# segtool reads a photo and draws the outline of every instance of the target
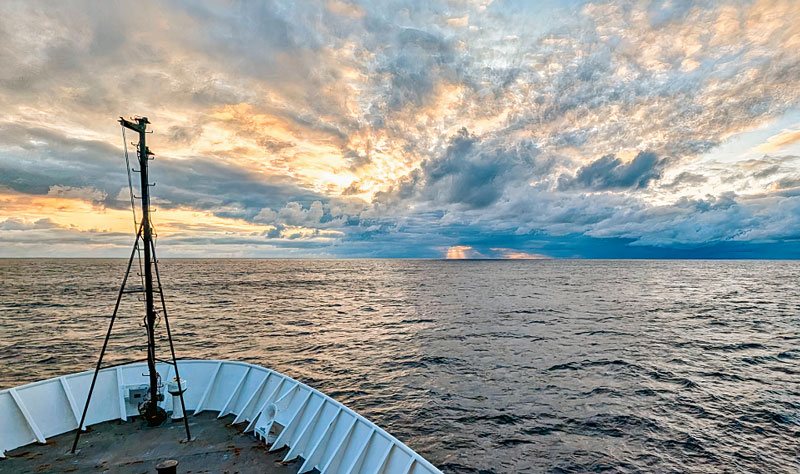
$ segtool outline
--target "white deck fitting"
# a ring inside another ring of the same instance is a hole
[[[230,361],[180,360],[179,365],[182,378],[186,379],[190,388],[184,395],[187,412],[218,411],[220,417],[230,414],[236,414],[234,422],[248,422],[246,432],[252,431],[256,437],[272,443],[271,451],[289,447],[286,461],[301,457],[305,460],[299,472],[307,472],[315,468],[322,473],[361,474],[441,474],[434,466],[388,433],[328,396],[280,373],[252,364]],[[80,373],[54,378],[0,391],[0,458],[9,450],[35,442],[43,443],[50,437],[71,431],[77,428],[94,371]],[[129,387],[148,383],[146,364],[141,362],[100,370],[84,426],[138,415],[137,401],[124,398]],[[164,382],[168,381],[174,372],[170,365],[161,363],[156,366]],[[167,411],[171,410],[172,397],[167,396],[162,404]]]

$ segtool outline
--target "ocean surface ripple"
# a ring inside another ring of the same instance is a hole
[[[588,472],[799,472],[800,424],[800,262],[745,261],[571,261],[255,260],[162,260],[160,264],[178,356],[242,360],[270,367],[328,393],[395,435],[447,473]],[[34,260],[0,260],[0,389],[94,367],[125,266],[124,260]],[[124,303],[108,353],[108,363],[143,359],[142,303],[132,296]],[[162,336],[160,356],[169,356]]]

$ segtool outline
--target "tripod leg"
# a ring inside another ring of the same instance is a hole
[[[110,322],[91,383],[82,415],[76,434],[71,451],[71,453],[75,453],[85,420],[92,395],[105,352],[118,311],[123,293],[128,277],[134,257],[138,247],[141,231],[141,227],[136,237],[131,255],[128,262],[126,271],[118,295],[113,313]]]
[[[191,438],[188,421],[188,416],[185,407],[183,392],[181,385],[181,379],[178,370],[178,365],[174,349],[165,301],[158,268],[158,260],[155,251],[155,245],[151,243],[151,246],[156,277],[162,306],[163,316],[168,337],[176,377],[183,416],[186,431],[187,441],[191,441]]]

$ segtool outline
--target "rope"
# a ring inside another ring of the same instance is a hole
[[[131,170],[127,146],[125,127],[121,125],[122,132],[124,152],[129,189],[130,200],[133,217],[134,227],[134,232],[138,234],[138,226],[135,205],[135,200],[131,174]],[[136,245],[136,249],[138,257],[139,273],[142,288],[144,288],[144,280],[142,259],[140,246]]]
[[[134,195],[132,183],[131,170],[127,146],[127,142],[125,128],[124,126],[121,126],[122,132],[124,151],[124,155],[126,164],[126,168],[128,181],[131,207],[133,215],[134,231],[136,232],[138,228],[135,207]]]

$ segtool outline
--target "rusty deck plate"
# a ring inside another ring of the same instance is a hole
[[[138,417],[127,422],[113,421],[97,424],[81,435],[78,452],[74,455],[69,452],[74,438],[74,431],[50,438],[45,445],[33,444],[8,451],[6,459],[0,459],[0,473],[61,473],[65,472],[86,473],[112,472],[129,474],[138,473],[155,473],[155,465],[167,459],[179,460],[177,473],[239,473],[296,474],[303,461],[283,465],[280,461],[286,453],[285,449],[276,453],[268,453],[265,445],[250,434],[240,433],[246,424],[231,425],[233,415],[218,420],[215,413],[207,412],[189,418],[193,442],[186,443],[183,423],[168,421],[160,427],[150,428]]]

